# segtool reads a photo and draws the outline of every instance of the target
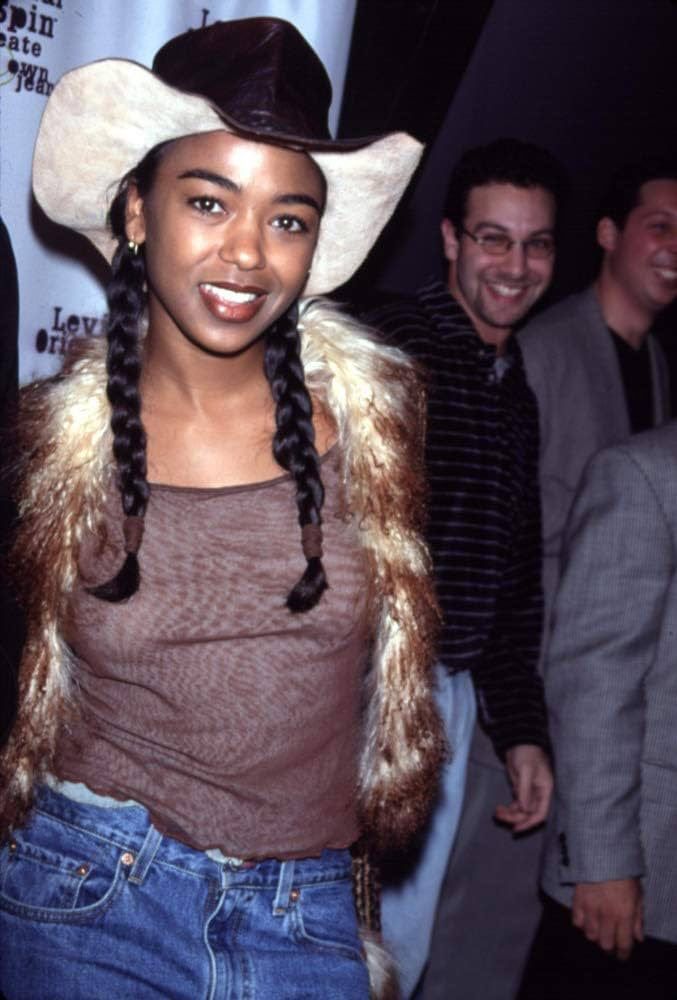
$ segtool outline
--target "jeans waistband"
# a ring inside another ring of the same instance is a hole
[[[43,784],[36,792],[35,806],[38,811],[112,845],[131,858],[129,865],[134,864],[129,879],[142,881],[153,860],[201,877],[215,878],[225,869],[240,883],[256,887],[285,884],[293,873],[294,885],[341,879],[350,876],[352,863],[349,850],[325,849],[320,856],[282,861],[272,858],[243,863],[240,859],[229,858],[216,852],[195,849],[174,838],[162,834],[153,826],[146,808],[139,804],[120,804],[118,808],[79,801]]]
[[[139,806],[143,808],[139,802],[133,799],[119,800],[111,796],[102,795],[91,790],[86,784],[79,782],[63,781],[48,773],[45,779],[45,784],[54,791],[74,801],[87,805],[111,809]],[[209,858],[220,864],[228,864],[232,867],[252,867],[254,863],[232,856],[226,855],[216,847],[204,852]]]

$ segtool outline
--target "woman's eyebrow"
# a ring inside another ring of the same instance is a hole
[[[316,199],[309,195],[304,193],[288,193],[275,197],[273,200],[275,204],[289,205],[296,204],[304,204],[316,210],[318,214],[322,214],[322,210],[320,205]]]
[[[179,175],[177,179],[187,179],[194,178],[204,180],[236,193],[241,192],[241,187],[229,178],[212,172],[207,170],[197,168],[186,171]]]
[[[241,193],[242,187],[228,177],[199,168],[195,168],[184,172],[178,175],[178,179],[201,179],[219,186],[235,193]],[[305,204],[312,208],[321,216],[322,208],[318,201],[309,194],[300,193],[286,193],[273,198],[273,203],[282,205]]]

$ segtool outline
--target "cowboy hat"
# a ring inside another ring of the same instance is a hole
[[[155,145],[197,133],[224,130],[254,141],[264,141],[307,152],[318,165],[327,183],[327,199],[305,295],[325,294],[347,281],[363,262],[395,208],[419,161],[423,146],[404,132],[343,142],[332,140],[326,123],[332,88],[322,62],[293,25],[277,18],[252,18],[216,23],[173,38],[157,53],[151,70],[127,59],[104,59],[67,72],[53,90],[40,123],[33,160],[33,187],[37,200],[51,219],[84,234],[109,261],[116,245],[107,225],[108,210],[121,180]]]

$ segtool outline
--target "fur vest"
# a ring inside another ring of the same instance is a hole
[[[378,344],[325,300],[309,300],[303,307],[300,320],[305,376],[310,393],[333,415],[338,432],[346,506],[355,518],[368,566],[373,645],[360,772],[359,809],[364,835],[378,850],[402,847],[425,819],[445,747],[432,697],[430,673],[437,619],[427,552],[419,534],[423,503],[423,396],[415,374],[401,353]],[[35,785],[52,766],[59,733],[78,710],[72,660],[59,628],[77,577],[78,548],[85,531],[102,531],[102,511],[112,463],[109,402],[106,395],[105,342],[97,339],[83,342],[60,376],[27,387],[22,394],[20,423],[22,442],[19,483],[20,523],[12,557],[29,628],[21,665],[17,722],[0,761],[0,816],[4,833],[25,819]]]

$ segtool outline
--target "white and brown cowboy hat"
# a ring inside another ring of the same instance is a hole
[[[422,153],[422,145],[405,133],[343,141],[333,140],[326,125],[332,87],[321,61],[294,26],[276,18],[253,18],[218,23],[177,36],[162,47],[154,59],[152,70],[131,61],[116,59],[99,60],[66,73],[50,96],[38,131],[33,166],[33,188],[38,201],[50,218],[87,236],[109,261],[116,247],[107,225],[108,210],[120,181],[156,144],[189,135],[223,129],[249,139],[268,142],[307,152],[319,166],[327,182],[327,200],[312,268],[303,294],[325,294],[347,281],[365,259],[403,194]]]

